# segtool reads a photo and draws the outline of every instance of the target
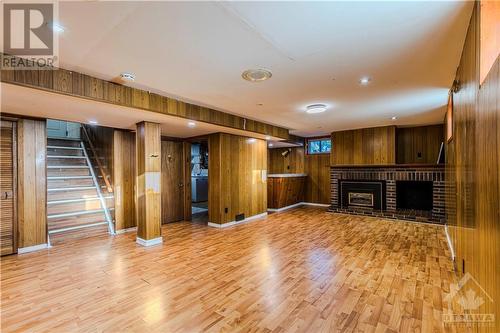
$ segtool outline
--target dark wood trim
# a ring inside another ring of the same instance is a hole
[[[183,156],[184,164],[183,162],[184,194],[184,220],[189,222],[192,218],[192,209],[191,186],[191,143],[184,141],[183,144]]]
[[[445,164],[397,164],[375,165],[371,165],[355,164],[353,165],[347,164],[343,165],[332,165],[331,168],[385,168],[444,168]]]
[[[134,108],[221,126],[286,139],[290,138],[288,129],[209,108],[185,102],[143,90],[122,85],[80,73],[59,68],[52,70],[2,70],[0,81],[7,83],[85,99]]]

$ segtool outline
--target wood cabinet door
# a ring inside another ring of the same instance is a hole
[[[183,146],[182,142],[168,141],[162,141],[161,153],[162,157],[161,177],[162,215],[162,223],[166,223],[184,220],[184,191],[185,189],[183,167],[184,167],[183,154]]]
[[[0,127],[0,214],[0,254],[5,255],[17,252],[16,235],[16,206],[15,208],[16,166],[15,141],[16,127],[14,122],[6,121],[2,120]]]

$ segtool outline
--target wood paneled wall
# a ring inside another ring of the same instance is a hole
[[[234,221],[237,214],[245,214],[246,218],[263,213],[267,211],[267,190],[265,176],[267,169],[267,143],[262,140],[248,141],[248,138],[229,134],[218,133],[209,136],[209,222],[221,224]]]
[[[136,221],[136,203],[135,188],[136,184],[135,147],[135,133],[133,132],[118,130],[114,130],[113,139],[113,181],[115,206],[115,227],[116,231],[137,226]]]
[[[479,289],[474,290],[486,301],[476,312],[481,313],[494,313],[496,318],[495,327],[481,326],[477,331],[488,332],[497,332],[500,325],[500,205],[500,67],[498,55],[494,64],[480,89],[479,84],[479,4],[476,2],[467,34],[456,79],[460,82],[458,91],[453,96],[453,139],[446,145],[447,189],[446,193],[447,205],[447,221],[452,242],[455,251],[457,271],[460,276],[469,272],[494,301],[489,301]]]
[[[136,140],[136,163],[137,185],[136,217],[138,226],[137,237],[143,240],[151,240],[161,237],[161,142],[160,125],[155,123],[145,122],[137,123]]]
[[[114,163],[113,161],[114,155],[113,151],[114,133],[114,129],[109,127],[99,126],[93,126],[82,124],[85,128],[89,136],[98,157],[101,165],[103,168],[107,178],[113,188],[113,167]],[[93,160],[93,164],[96,168],[96,175],[101,175],[100,170],[96,167],[98,166],[90,149],[86,150],[89,152],[89,158]],[[82,134],[82,139],[86,142],[86,137]],[[105,185],[103,180],[100,185]],[[88,142],[86,147],[89,148]],[[102,189],[106,191],[106,188]]]
[[[395,126],[380,127],[335,132],[332,133],[332,152],[330,161],[331,165],[374,165],[395,164],[396,161],[395,156]]]
[[[21,248],[43,244],[47,244],[47,201],[46,197],[47,191],[46,164],[46,124],[45,120],[22,119],[18,121],[17,133],[18,135],[17,139],[18,145],[17,149],[18,157],[18,185],[17,189],[18,201],[18,247]]]
[[[443,124],[437,125],[403,128],[397,128],[396,131],[397,148],[396,153],[396,159],[398,164],[436,164],[438,157],[441,144],[444,141]]]
[[[78,72],[61,69],[54,70],[1,70],[0,80],[4,82],[87,99],[141,109],[218,125],[268,135],[285,139],[289,139],[288,129],[245,118],[205,107],[180,101],[143,90],[129,87],[89,76]]]
[[[305,154],[305,166],[304,170],[307,175],[305,201],[311,203],[330,204],[331,189],[330,186],[330,154],[321,154],[309,155]]]
[[[290,148],[278,148],[268,149],[268,174],[285,173],[304,173],[304,147],[294,147]],[[290,152],[287,156],[283,156],[282,153],[286,152],[288,149]]]
[[[311,155],[305,154],[305,147],[294,147],[292,148],[282,148],[268,149],[268,173],[306,173],[307,175],[305,190],[304,201],[312,203],[330,204],[330,154],[321,154]],[[289,149],[291,150],[289,155],[284,157],[280,154]]]

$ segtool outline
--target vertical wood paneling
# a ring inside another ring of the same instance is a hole
[[[397,128],[396,132],[397,148],[396,155],[398,164],[435,164],[437,161],[441,144],[444,140],[444,129],[442,124],[437,125],[403,128]]]
[[[24,119],[18,121],[18,233],[18,247],[21,248],[47,243],[47,224],[46,195],[47,191],[46,176],[46,121]]]
[[[280,148],[268,149],[268,170],[269,174],[284,173],[304,173],[304,147],[294,147],[292,148]],[[287,156],[283,156],[282,153],[288,151],[286,150],[290,150],[290,152]]]
[[[183,168],[184,190],[184,220],[188,221],[191,220],[192,216],[191,201],[192,203],[191,192],[191,142],[183,142]]]
[[[248,217],[267,212],[267,192],[266,181],[263,176],[267,171],[267,146],[265,141],[261,140],[249,143],[248,138],[229,134],[218,133],[209,136],[209,222],[221,224],[234,221],[236,215],[243,214]]]
[[[305,172],[307,176],[305,199],[306,202],[325,204],[330,204],[330,192],[331,194],[330,185],[330,154],[316,154],[314,155],[305,155]]]
[[[136,178],[135,161],[135,133],[121,130],[114,130],[113,147],[113,178],[115,209],[115,229],[118,230],[130,228],[136,226],[136,209],[135,182]]]
[[[332,133],[332,152],[330,160],[331,165],[372,165],[395,164],[395,126],[387,126],[385,127],[369,128],[363,129],[335,132]]]
[[[491,69],[482,86],[479,85],[479,4],[476,2],[469,26],[456,78],[460,82],[458,91],[453,94],[453,138],[446,146],[446,190],[447,221],[453,246],[455,251],[457,271],[460,276],[469,272],[472,276],[494,301],[492,303],[479,288],[472,286],[485,302],[473,313],[495,313],[496,323],[492,326],[482,325],[476,330],[482,332],[498,332],[500,312],[500,232],[499,224],[500,218],[500,83],[499,56]]]
[[[149,240],[161,237],[161,144],[160,125],[155,123],[143,122],[137,124],[136,141],[136,156],[137,190],[136,215],[138,229],[137,233],[138,237],[144,240]]]
[[[87,125],[83,124],[89,136],[98,158],[99,158],[100,164],[103,167],[105,175],[109,182],[113,187],[113,159],[114,155],[113,151],[114,133],[115,129],[108,127]],[[96,170],[96,175],[102,176],[94,157],[92,153],[88,154]],[[105,185],[104,181],[100,181],[101,185]],[[87,138],[83,135],[84,142]],[[87,148],[90,147],[88,143],[86,143]],[[106,186],[102,189],[106,190]]]
[[[0,128],[0,195],[2,196],[0,200],[0,255],[14,254],[17,250],[17,215],[16,208],[17,204],[16,185],[17,178],[16,151],[17,142],[16,141],[16,122],[0,120],[1,123]]]

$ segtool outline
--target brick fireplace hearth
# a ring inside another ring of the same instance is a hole
[[[444,165],[386,165],[384,166],[332,166],[330,172],[331,194],[331,205],[329,211],[349,214],[374,216],[423,222],[445,224]],[[340,190],[347,181],[356,184],[360,184],[360,190],[352,196],[354,197],[370,191],[364,190],[361,185],[378,182],[386,187],[382,192],[385,196],[383,209],[376,209],[362,205],[348,205],[344,199],[347,195]]]

